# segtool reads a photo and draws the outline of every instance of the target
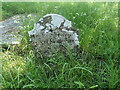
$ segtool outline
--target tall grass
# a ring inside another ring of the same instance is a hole
[[[50,3],[34,2],[24,3],[26,2],[18,3],[16,2],[12,3],[8,2],[4,2],[2,5],[3,19],[5,19],[11,16],[18,14],[28,14],[33,13],[37,15],[38,16],[31,21],[27,20],[23,21],[24,25],[24,28],[21,33],[23,36],[23,38],[20,45],[15,47],[14,51],[13,49],[9,50],[11,51],[1,52],[1,56],[0,58],[3,62],[2,78],[3,88],[38,88],[68,88],[66,87],[73,88],[119,88],[119,81],[118,53],[118,7],[118,3],[86,3],[81,2],[73,3],[69,2],[69,3],[65,2],[59,3]],[[50,58],[46,60],[42,59],[43,63],[40,62],[39,64],[36,63],[36,59],[34,55],[34,52],[32,51],[28,41],[29,37],[27,32],[31,30],[33,27],[33,25],[39,18],[48,13],[53,13],[60,14],[67,18],[68,19],[73,22],[73,26],[76,28],[80,29],[79,33],[80,49],[76,56],[69,48],[67,52],[67,57],[64,55],[60,53],[54,53],[51,58]]]

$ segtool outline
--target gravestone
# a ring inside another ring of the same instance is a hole
[[[23,36],[18,33],[22,30],[24,30],[24,26],[23,19],[24,21],[29,19],[29,21],[33,18],[35,18],[37,16],[33,14],[26,15],[22,14],[20,15],[16,15],[2,21],[0,21],[0,45],[4,46],[4,44],[11,45],[15,45],[19,44],[22,38],[22,37]]]
[[[70,48],[74,49],[75,47],[79,45],[79,43],[77,31],[79,29],[74,29],[72,26],[72,22],[68,20],[64,17],[60,15],[56,14],[48,14],[44,16],[43,16],[38,22],[34,24],[34,28],[30,31],[28,32],[30,39],[30,43],[33,49],[33,51],[37,54],[35,54],[37,58],[42,57],[40,56],[44,57],[48,57],[54,52],[64,52],[67,46],[68,46],[69,44]]]

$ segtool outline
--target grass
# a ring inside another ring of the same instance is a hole
[[[13,2],[15,3],[7,2],[3,2],[2,5],[2,12],[3,20],[17,14],[28,14],[33,13],[38,16],[31,21],[27,20],[23,21],[24,25],[24,28],[21,33],[23,36],[23,38],[20,45],[13,47],[11,45],[10,49],[0,53],[0,59],[3,63],[2,70],[2,88],[116,88],[116,89],[120,88],[119,84],[120,82],[119,75],[118,52],[118,3],[111,2],[107,3],[91,3],[87,2],[67,3],[64,2],[60,3],[47,3],[31,2],[27,3],[23,2]],[[82,50],[78,50],[77,55],[68,49],[67,53],[67,57],[60,53],[54,53],[50,59],[44,60],[36,60],[34,53],[31,48],[28,41],[29,39],[27,32],[32,29],[34,24],[39,18],[48,13],[56,13],[62,15],[68,19],[73,22],[73,27],[80,29],[79,33],[80,49]],[[36,63],[39,62],[39,64]]]

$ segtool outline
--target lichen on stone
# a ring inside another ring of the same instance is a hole
[[[34,24],[34,26],[33,30],[29,31],[30,42],[33,49],[36,53],[37,55],[35,56],[40,57],[42,55],[44,57],[46,57],[50,55],[55,51],[65,51],[64,47],[67,47],[66,44],[70,44],[68,45],[73,49],[77,46],[79,45],[78,36],[78,35],[75,30],[77,29],[74,29],[73,31],[72,22],[68,20],[64,17],[60,15],[56,14],[48,14],[44,16],[43,16],[38,22]]]

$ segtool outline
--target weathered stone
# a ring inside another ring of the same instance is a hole
[[[40,56],[45,57],[47,57],[53,53],[55,50],[56,52],[60,51],[64,52],[66,47],[67,47],[68,43],[71,48],[74,48],[79,45],[78,37],[77,32],[76,34],[77,29],[73,29],[72,26],[72,25],[71,21],[68,20],[62,16],[57,14],[48,14],[44,16],[43,16],[38,22],[34,24],[34,26],[33,30],[32,30],[28,32],[30,37],[30,42],[33,49],[36,53],[37,58],[42,57]]]
[[[36,15],[32,14],[26,15],[22,14],[24,15],[16,15],[7,19],[3,21],[0,21],[0,35],[1,33],[0,38],[0,45],[4,45],[5,44],[10,45],[19,44],[21,40],[22,39],[20,33],[19,35],[20,30],[24,30],[23,26],[24,27],[23,21],[21,20],[24,20],[29,19],[29,20],[36,17]],[[30,17],[32,18],[29,18]]]

